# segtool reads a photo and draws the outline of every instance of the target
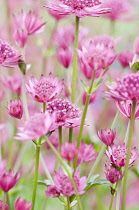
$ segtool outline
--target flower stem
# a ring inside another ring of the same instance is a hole
[[[82,137],[83,129],[86,117],[89,103],[91,95],[92,88],[94,83],[95,77],[95,70],[92,77],[92,79],[91,84],[89,89],[85,105],[82,117],[80,128],[77,141],[77,148],[81,147],[80,146]],[[78,156],[76,156],[74,162],[74,168],[76,168],[76,167]]]
[[[36,145],[36,161],[35,166],[34,181],[33,189],[32,198],[32,210],[34,210],[35,206],[36,196],[37,187],[38,175],[39,165],[40,151],[40,145],[38,145],[40,144]]]
[[[77,53],[78,43],[79,27],[79,22],[80,18],[76,16],[76,26],[75,33],[74,48],[74,54],[73,65],[72,80],[72,87],[71,100],[73,104],[75,101],[76,84],[77,74]]]
[[[45,101],[43,104],[43,113],[47,112],[46,111],[46,108],[47,106]]]
[[[121,185],[121,180],[119,180],[118,183],[117,195],[116,200],[116,210],[119,210],[120,208],[120,199]]]
[[[107,148],[107,145],[104,144],[99,153],[97,159],[96,159],[94,164],[88,176],[87,181],[87,183],[90,179],[92,175],[95,171],[98,165],[101,160],[104,153]],[[117,111],[117,112],[112,123],[111,128],[112,129],[114,129],[119,115],[119,111]]]
[[[114,201],[114,197],[116,196],[112,195],[111,198],[110,207],[109,205],[109,210],[112,210],[113,203]]]
[[[5,210],[6,202],[6,192],[4,192],[4,194],[2,206],[2,210]]]
[[[125,210],[126,204],[126,197],[127,189],[128,173],[129,165],[130,157],[132,142],[133,131],[134,125],[134,119],[136,104],[137,103],[133,102],[132,111],[131,117],[130,119],[130,123],[129,132],[127,146],[127,153],[126,162],[124,175],[123,186],[123,191],[122,204],[122,208],[120,209]]]
[[[59,136],[59,152],[61,153],[62,139],[62,126],[59,126],[58,130]]]
[[[81,202],[80,197],[78,193],[78,191],[76,185],[76,184],[73,177],[72,176],[71,180],[75,193],[77,201],[78,201],[79,210],[83,210]]]
[[[25,89],[25,76],[26,75],[22,74],[22,96],[23,104],[25,112],[26,120],[30,119],[29,118],[29,115],[27,103],[27,99]]]
[[[112,208],[115,196],[116,190],[118,185],[118,181],[114,184],[112,184],[111,191],[111,200],[109,208],[109,210],[112,210]]]
[[[73,130],[73,128],[69,128],[69,143],[72,143]]]

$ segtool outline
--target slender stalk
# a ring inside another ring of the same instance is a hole
[[[29,118],[29,115],[27,103],[27,99],[25,89],[25,75],[22,74],[22,96],[23,104],[25,112],[26,120],[30,119]]]
[[[80,197],[78,193],[78,191],[76,185],[76,184],[73,177],[72,176],[71,180],[75,193],[77,201],[78,201],[79,210],[83,210],[81,202]]]
[[[73,128],[69,128],[69,143],[72,143],[73,130]]]
[[[75,101],[76,84],[77,76],[77,53],[78,43],[79,27],[79,22],[80,18],[76,16],[76,26],[75,33],[74,48],[74,54],[73,65],[72,80],[72,89],[71,98],[73,104]]]
[[[112,210],[113,203],[114,201],[114,197],[116,196],[112,195],[111,198],[110,207],[109,205],[109,210]]]
[[[35,206],[36,196],[37,187],[38,175],[39,165],[40,151],[40,145],[36,145],[36,161],[35,166],[34,181],[33,187],[32,198],[32,210],[34,210]]]
[[[88,107],[91,95],[92,88],[94,83],[95,77],[95,70],[92,77],[92,78],[90,87],[88,93],[84,109],[81,122],[80,128],[77,141],[77,148],[79,148],[81,143],[82,136],[83,130],[84,125],[86,116],[87,114]],[[78,154],[75,158],[74,163],[74,168],[76,168],[77,161],[78,157]]]
[[[61,125],[58,129],[59,137],[59,152],[61,153],[62,139],[62,127]]]
[[[87,183],[90,179],[92,175],[95,171],[98,165],[101,160],[104,153],[107,148],[107,145],[104,144],[99,153],[97,159],[96,159],[94,164],[88,176],[87,181]],[[119,111],[117,111],[117,112],[112,123],[111,128],[112,129],[114,129],[118,118],[119,116]]]
[[[66,164],[61,157],[55,148],[49,140],[44,136],[45,139],[47,143],[54,153],[58,159],[62,166],[63,166],[69,177],[71,177],[71,174],[69,170],[68,165],[66,165]]]
[[[10,200],[9,197],[9,193],[7,191],[6,196],[8,206],[8,210],[11,210]]]
[[[116,200],[116,210],[119,210],[120,208],[120,196],[121,188],[122,184],[121,186],[121,180],[119,180],[118,183],[117,195]]]
[[[6,192],[4,192],[4,194],[2,206],[2,210],[5,210],[6,202]]]
[[[116,191],[118,185],[118,181],[114,184],[112,184],[112,188],[111,195],[112,193],[110,205],[109,207],[109,210],[112,210],[114,200]]]
[[[43,104],[43,113],[47,112],[46,111],[47,105],[45,101]]]
[[[129,165],[130,157],[132,142],[133,131],[134,125],[134,119],[135,113],[136,103],[134,102],[133,101],[132,112],[130,120],[129,134],[128,137],[127,149],[127,153],[126,162],[124,175],[123,186],[123,191],[122,204],[122,208],[120,209],[125,210],[126,204],[126,198],[128,179],[128,173]]]

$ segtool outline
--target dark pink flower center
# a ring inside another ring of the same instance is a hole
[[[1,41],[0,42],[0,63],[2,63],[5,59],[14,57],[16,54],[15,50],[10,46],[7,44]]]
[[[35,92],[37,96],[42,97],[50,97],[56,89],[57,88],[48,81],[40,81],[35,87],[34,85]]]
[[[100,0],[58,0],[60,1],[64,4],[68,6],[70,6],[74,8],[75,9],[80,10],[86,7],[91,7],[101,4]]]

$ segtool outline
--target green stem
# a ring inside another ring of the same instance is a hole
[[[25,76],[26,75],[22,74],[22,96],[23,104],[25,112],[26,120],[30,119],[29,118],[29,115],[27,103],[27,99],[25,89]]]
[[[114,201],[114,197],[116,196],[112,195],[111,198],[110,207],[109,205],[109,210],[112,210],[113,203]]]
[[[117,195],[116,200],[116,210],[119,210],[120,208],[120,201],[121,195],[120,197],[121,189],[121,180],[119,180],[118,183]]]
[[[46,102],[44,102],[43,105],[43,113],[47,112],[46,111],[46,107],[47,108]]]
[[[78,201],[79,210],[83,210],[81,202],[80,197],[78,193],[78,191],[76,185],[76,184],[73,177],[72,176],[71,180],[75,193],[77,201]]]
[[[87,181],[87,183],[90,179],[92,175],[92,173],[93,175],[98,165],[101,160],[104,153],[107,148],[107,145],[104,144],[99,153],[97,159],[96,159],[94,164],[88,176]],[[114,129],[118,118],[119,116],[119,111],[117,111],[117,112],[112,123],[111,128],[112,129]]]
[[[92,77],[92,78],[90,87],[88,93],[84,109],[81,122],[79,133],[77,141],[77,148],[81,147],[80,146],[82,137],[83,129],[86,117],[89,103],[91,95],[92,88],[94,83],[95,77],[95,70]],[[78,156],[76,156],[74,162],[74,168],[76,168],[76,167]]]
[[[58,129],[59,137],[59,152],[61,153],[62,139],[62,127],[61,125]]]
[[[8,205],[8,210],[11,210],[11,208],[9,196],[8,191],[6,194],[6,197]]]
[[[2,210],[5,210],[6,202],[6,192],[4,192],[4,194],[2,206]]]
[[[71,174],[68,167],[69,167],[63,160],[55,148],[49,140],[44,136],[45,139],[47,143],[54,153],[58,159],[61,165],[63,166],[69,177],[71,177]]]
[[[126,195],[127,191],[128,177],[128,173],[129,165],[130,157],[132,142],[133,131],[134,125],[134,119],[136,104],[137,103],[133,102],[132,111],[132,112],[130,120],[129,134],[128,137],[127,149],[127,153],[126,162],[124,175],[123,186],[123,190],[122,205],[122,210],[125,210],[126,204]]]
[[[40,151],[40,145],[36,145],[36,161],[35,166],[34,181],[33,187],[32,198],[32,210],[34,210],[35,206],[36,196],[37,187],[38,175],[39,165]]]
[[[112,193],[111,198],[111,200],[109,208],[109,210],[112,210],[112,208],[115,196],[116,190],[118,185],[118,181],[114,184],[112,184],[111,195]]]
[[[73,128],[69,128],[69,143],[72,143],[73,130]]]
[[[75,101],[76,84],[77,76],[77,52],[78,44],[79,28],[79,22],[80,18],[76,16],[76,26],[75,33],[74,48],[74,54],[73,65],[72,80],[72,87],[71,100],[73,104]]]

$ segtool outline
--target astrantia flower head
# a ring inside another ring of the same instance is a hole
[[[75,127],[81,124],[80,123],[81,118],[79,109],[76,108],[74,104],[73,104],[67,100],[56,99],[47,104],[47,109],[50,114],[56,113],[55,114],[55,118],[56,116],[55,122],[55,126],[57,127],[61,126],[68,127]]]
[[[106,152],[106,154],[110,161],[115,165],[119,167],[121,167],[125,166],[126,162],[127,149],[125,145],[124,143],[121,147],[120,145],[118,146],[113,145],[111,148],[110,146]],[[134,147],[135,148],[131,149],[130,158],[129,165],[130,165],[138,158],[137,149]]]
[[[90,16],[101,16],[99,15],[104,14],[110,12],[110,9],[106,8],[100,8],[100,6],[102,2],[99,0],[83,0],[85,1],[79,0],[58,0],[52,1],[52,2],[47,0],[46,3],[45,7],[46,7],[52,10],[56,11],[60,14],[63,15],[67,15],[74,14],[79,17]]]
[[[126,100],[128,101],[120,101],[116,102],[116,105],[120,112],[125,116],[129,118],[131,118],[132,108],[133,102],[130,100]],[[139,102],[136,103],[135,116],[134,115],[135,119],[139,119]]]
[[[69,160],[74,160],[74,159],[78,152],[78,150],[75,145],[74,143],[70,143],[66,142],[66,143],[62,145],[61,152],[61,156],[65,159],[71,161]]]
[[[3,205],[3,201],[0,201],[0,210],[2,210]],[[8,204],[6,203],[4,210],[8,210]]]
[[[20,174],[19,173],[15,174],[11,171],[7,172],[5,172],[0,174],[0,189],[4,191],[5,192],[7,192],[15,186],[18,181],[20,177]]]
[[[28,202],[20,197],[16,200],[15,205],[15,210],[30,210],[32,206],[31,202]]]
[[[111,129],[103,129],[99,131],[98,132],[98,136],[101,141],[108,146],[112,145],[116,135],[116,131]]]
[[[122,52],[117,56],[117,58],[118,60],[122,66],[122,67],[127,68],[125,67],[129,67],[129,66],[132,61],[134,54],[132,51],[127,50]]]
[[[31,119],[27,120],[23,126],[24,127],[20,127],[19,130],[20,131],[15,138],[19,140],[32,140],[37,139],[42,136],[46,134],[50,131],[50,128],[52,124],[52,117],[50,117],[49,113],[37,113],[35,114],[31,117],[29,118]]]
[[[138,55],[139,55],[139,37],[137,37],[134,43],[134,53]]]
[[[57,187],[53,185],[49,185],[47,190],[46,193],[47,196],[53,198],[55,198],[60,196],[60,192],[57,188]]]
[[[106,163],[105,166],[106,172],[106,176],[107,180],[111,182],[111,183],[115,183],[116,182],[120,179],[122,178],[122,173],[114,167],[113,167],[111,163]]]
[[[61,93],[63,86],[63,80],[59,82],[57,77],[54,78],[51,73],[50,73],[48,77],[44,77],[46,76],[42,75],[39,81],[37,80],[32,76],[28,83],[29,84],[26,84],[27,93],[35,100],[39,102],[49,102],[53,100]]]
[[[17,51],[14,47],[10,46],[10,44],[9,43],[2,40],[0,40],[0,65],[6,67],[16,67],[14,66],[18,65],[20,58],[21,60],[21,55],[19,55]]]
[[[19,99],[15,99],[17,100],[12,100],[8,103],[7,108],[7,110],[9,115],[16,118],[21,119],[23,114],[23,105],[21,100]]]
[[[62,48],[58,49],[58,50],[56,55],[58,60],[65,68],[69,68],[70,64],[72,63],[73,57],[73,50],[70,48],[65,49]]]
[[[118,101],[123,101],[128,100],[135,101],[135,102],[139,101],[139,74],[135,73],[133,73],[123,77],[122,79],[118,79],[116,84],[115,82],[114,85],[110,86],[108,86],[109,90],[109,91],[106,92],[108,99]]]
[[[65,174],[64,174],[62,170],[60,171],[58,172],[60,173],[55,173],[54,178],[54,183],[57,188],[58,191],[64,195],[70,196],[75,195],[75,192],[70,178]],[[86,184],[86,178],[85,176],[80,178],[80,174],[79,170],[75,170],[77,171],[74,174],[74,178],[73,176],[78,192],[79,195],[84,193],[85,192],[84,190],[87,185]]]
[[[18,94],[19,96],[21,94],[22,88],[22,80],[20,75],[13,75],[15,76],[3,77],[2,76],[1,80],[4,86],[13,92]]]

